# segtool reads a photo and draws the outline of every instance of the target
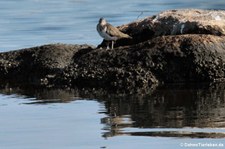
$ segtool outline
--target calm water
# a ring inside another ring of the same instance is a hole
[[[108,21],[114,25],[121,25],[135,20],[138,18],[143,18],[158,13],[163,10],[181,8],[192,8],[215,9],[225,9],[225,4],[224,0],[218,0],[214,1],[210,0],[190,0],[186,1],[176,0],[153,0],[149,1],[143,0],[115,0],[111,1],[103,0],[94,1],[90,0],[22,0],[19,1],[15,0],[0,0],[0,52],[5,51],[29,47],[45,44],[62,42],[63,43],[68,43],[77,44],[86,43],[96,45],[100,43],[102,40],[96,32],[96,25],[100,17],[105,17]]]
[[[41,149],[46,148],[63,149],[78,148],[84,149],[107,148],[120,149],[129,148],[139,148],[148,149],[155,145],[159,148],[184,148],[180,145],[195,145],[199,143],[203,144],[208,143],[220,145],[224,148],[225,128],[225,84],[221,84],[211,85],[203,84],[201,85],[173,85],[161,87],[143,94],[127,95],[120,93],[109,93],[103,90],[81,90],[73,89],[69,90],[55,89],[44,89],[28,87],[13,87],[1,85],[0,90],[0,118],[0,149]]]
[[[142,94],[132,95],[105,92],[104,90],[81,90],[73,89],[69,90],[51,89],[43,89],[28,87],[12,87],[8,85],[1,85],[0,90],[0,149],[72,149],[76,148],[80,149],[111,148],[109,149],[141,148],[145,149],[154,148],[168,148],[172,149],[177,148],[208,148],[206,147],[200,147],[201,144],[210,143],[219,146],[213,148],[225,148],[225,84],[208,85],[204,84],[200,85],[176,85],[160,87],[154,90]],[[225,9],[225,0],[219,0],[215,1],[207,0],[191,0],[187,1],[173,0],[154,0],[150,1],[142,0],[129,0],[131,1],[119,0],[110,1],[102,0],[97,1],[83,0],[19,0],[0,0],[0,52],[58,42],[64,43],[79,44],[86,43],[95,45],[99,44],[102,40],[96,32],[96,24],[99,18],[103,16],[114,25],[119,25],[133,21],[138,18],[142,18],[168,9],[183,8]]]

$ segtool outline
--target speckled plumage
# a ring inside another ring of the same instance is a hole
[[[97,30],[100,36],[104,39],[108,41],[112,41],[112,50],[113,48],[114,41],[115,41],[122,38],[131,38],[130,36],[124,33],[123,33],[117,28],[108,23],[107,22],[104,18],[100,18],[99,21],[99,23],[97,25]]]

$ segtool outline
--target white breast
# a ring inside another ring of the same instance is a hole
[[[100,36],[106,40],[111,40],[109,41],[115,40],[113,41],[117,40],[117,37],[113,37],[106,33],[107,29],[107,27],[104,27],[103,31],[102,29],[101,31],[100,26],[98,26],[97,29]]]

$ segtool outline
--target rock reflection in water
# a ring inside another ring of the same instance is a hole
[[[103,89],[47,89],[41,88],[1,86],[0,91],[1,94],[15,94],[29,99],[26,104],[40,104],[63,103],[67,103],[79,99],[97,100],[103,104],[106,110],[100,112],[106,113],[106,117],[102,118],[100,121],[104,126],[103,130],[105,131],[102,137],[110,137],[118,135],[152,136],[171,137],[186,137],[209,138],[225,138],[225,132],[223,128],[225,128],[225,84],[213,84],[209,85],[205,84],[199,85],[165,85],[149,91],[148,93],[127,94],[119,92],[111,93]],[[191,131],[194,128],[201,128],[200,132]],[[136,131],[126,131],[126,129],[130,129],[134,127]],[[187,131],[183,128],[191,128]],[[204,130],[214,130],[209,132]],[[215,132],[215,129],[220,130]],[[177,129],[175,130],[169,130],[171,129]]]
[[[15,86],[1,85],[0,89],[0,93],[2,94],[11,95],[21,96],[24,98],[31,99],[25,103],[23,104],[41,104],[60,103],[65,103],[73,101],[77,99],[77,98],[81,99],[80,98],[75,96],[76,95],[75,90],[56,89],[51,89],[38,87],[30,86]]]
[[[108,137],[116,135],[125,135],[159,136],[182,137],[215,138],[224,138],[225,134],[221,132],[222,133],[192,132],[186,132],[182,131],[182,128],[190,127],[207,128],[211,129],[218,128],[225,128],[225,112],[224,114],[225,107],[224,84],[218,84],[214,85],[198,85],[200,86],[192,85],[187,86],[181,85],[173,85],[161,87],[157,89],[151,94],[143,95],[139,95],[121,98],[107,99],[107,102],[105,104],[107,110],[108,117],[103,119],[108,119],[107,121],[103,120],[102,121],[106,126],[106,128],[109,128],[107,133],[104,134],[104,137]],[[165,128],[158,132],[153,130],[155,132],[126,132],[122,129],[131,127],[144,128]],[[167,131],[166,128],[180,128],[180,131]],[[129,116],[130,121],[124,122],[124,116]]]

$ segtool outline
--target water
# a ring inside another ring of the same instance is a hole
[[[81,149],[98,148],[141,148],[145,149],[152,148],[211,148],[213,147],[203,147],[204,144],[213,144],[218,146],[213,148],[222,148],[225,146],[225,105],[224,84],[208,85],[204,84],[200,85],[176,85],[160,87],[155,90],[140,94],[135,95],[113,94],[104,91],[92,90],[81,90],[73,89],[69,90],[53,89],[43,89],[32,87],[22,87],[5,85],[1,85],[0,90],[0,149],[42,149],[46,148],[63,149],[77,148]],[[102,40],[96,32],[96,27],[99,17],[105,17],[112,25],[119,25],[152,15],[168,9],[187,8],[218,9],[225,9],[225,4],[224,0],[211,1],[212,0],[192,0],[186,1],[170,0],[154,0],[150,1],[140,0],[129,0],[131,1],[119,0],[110,1],[102,0],[97,1],[83,0],[66,0],[62,1],[56,0],[0,0],[0,52],[2,52],[35,46],[52,43],[89,44],[98,45]]]
[[[210,1],[212,0],[191,0],[187,1],[173,0],[153,0],[149,1],[143,0],[132,0],[128,1],[124,0],[117,0],[111,1],[101,0],[97,1],[85,0],[66,0],[62,1],[58,0],[20,0],[19,2],[15,0],[0,0],[0,52],[3,51],[13,50],[35,46],[52,43],[64,43],[79,44],[86,43],[96,45],[98,45],[102,40],[96,32],[96,25],[100,17],[105,17],[108,21],[114,25],[119,25],[134,21],[138,18],[143,18],[158,13],[163,10],[179,8],[192,8],[215,9],[221,9],[225,8],[224,0]]]
[[[112,93],[102,90],[83,90],[73,89],[69,90],[55,89],[48,89],[29,87],[1,86],[0,89],[0,148],[7,149],[31,149],[50,148],[61,149],[77,148],[81,149],[104,148],[140,148],[147,149],[151,146],[156,146],[160,148],[183,148],[182,146],[205,144],[214,144],[224,147],[225,143],[224,139],[225,137],[225,96],[224,92],[225,88],[225,84],[203,84],[199,85],[194,84],[190,85],[172,85],[160,87],[154,90],[141,94],[126,95],[121,93]]]

